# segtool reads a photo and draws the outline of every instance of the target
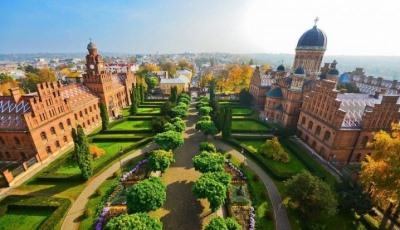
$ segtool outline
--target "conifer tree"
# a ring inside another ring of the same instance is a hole
[[[109,122],[109,119],[107,109],[104,103],[100,103],[100,108],[102,123],[102,130],[107,130]]]

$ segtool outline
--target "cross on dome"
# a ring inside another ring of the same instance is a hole
[[[316,27],[316,25],[319,20],[319,18],[317,16],[315,20],[314,19],[315,25]]]

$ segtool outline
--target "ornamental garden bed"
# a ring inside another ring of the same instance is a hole
[[[71,203],[70,199],[51,197],[41,197],[19,196],[13,195],[7,197],[0,202],[0,228],[17,230],[20,229],[59,229]]]
[[[159,114],[161,111],[160,107],[139,107],[137,113],[137,114],[141,115],[139,114]]]

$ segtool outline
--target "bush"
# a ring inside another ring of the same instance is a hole
[[[216,153],[217,151],[215,146],[214,145],[214,144],[207,142],[201,142],[199,146],[199,150],[202,151],[206,151],[212,153]]]
[[[97,188],[96,191],[96,195],[99,196],[103,195],[103,190],[101,188]]]
[[[272,220],[274,219],[274,215],[273,214],[270,210],[266,210],[265,212],[265,216],[267,218],[265,219]]]
[[[268,197],[267,193],[265,192],[267,191],[262,191],[260,195],[261,198],[263,199],[267,199]]]
[[[84,213],[84,217],[87,218],[91,216],[92,214],[92,210],[88,208],[86,209],[85,209]]]
[[[368,214],[365,214],[363,217],[366,222],[369,226],[370,228],[375,230],[376,228],[376,230],[379,229],[379,222]]]
[[[253,181],[256,182],[260,181],[260,177],[256,174],[254,174],[253,177]]]

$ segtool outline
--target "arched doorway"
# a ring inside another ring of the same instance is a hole
[[[305,138],[305,143],[308,144],[308,143],[309,138],[307,134]]]
[[[358,153],[354,159],[354,162],[360,162],[361,154],[362,153]]]
[[[313,149],[315,149],[316,145],[316,143],[317,142],[313,141],[311,147]]]
[[[320,154],[324,159],[325,157],[325,150],[322,146],[320,150]]]

